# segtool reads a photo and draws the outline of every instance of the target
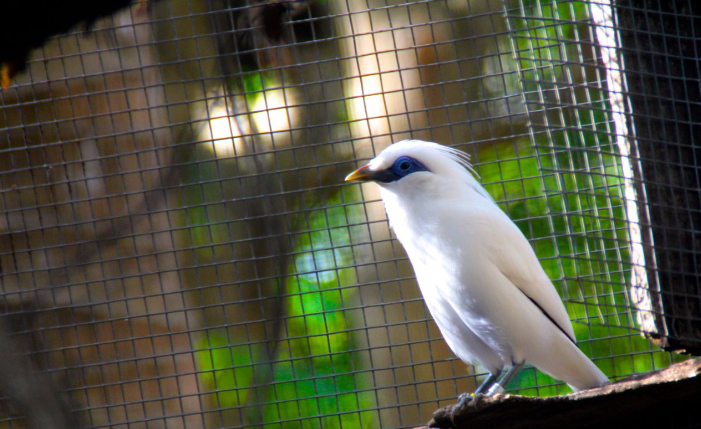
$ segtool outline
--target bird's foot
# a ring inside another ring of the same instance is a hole
[[[473,394],[467,393],[463,393],[458,396],[458,401],[454,407],[454,409],[457,409],[462,407],[467,402],[472,400],[472,398]]]
[[[467,404],[467,406],[473,408],[477,408],[486,396],[487,395],[485,395],[481,393],[474,393],[470,395],[471,399]]]
[[[458,402],[453,407],[451,414],[451,419],[454,423],[456,414],[460,412],[464,406],[477,409],[479,405],[485,396],[484,394],[480,393],[463,393],[458,396]]]

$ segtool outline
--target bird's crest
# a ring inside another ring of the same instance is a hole
[[[466,183],[471,187],[479,194],[492,201],[495,201],[490,194],[481,186],[476,178],[479,176],[474,169],[470,161],[470,155],[460,150],[447,146],[436,143],[417,140],[405,140],[396,143],[384,150],[382,155],[387,154],[389,158],[406,151],[407,154],[414,155],[421,161],[426,161],[430,170],[431,161],[423,157],[431,158],[435,161],[442,162],[443,166],[450,170],[453,176]],[[386,158],[383,162],[389,162]]]
[[[469,154],[460,150],[447,146],[437,144],[437,148],[448,155],[451,159],[459,164],[467,170],[474,176],[481,179],[478,173],[474,169],[471,163],[471,158]]]

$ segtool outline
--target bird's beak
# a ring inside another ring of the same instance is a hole
[[[369,169],[369,165],[365,165],[346,176],[345,181],[347,182],[362,181],[360,182],[366,181],[372,181],[375,173]]]

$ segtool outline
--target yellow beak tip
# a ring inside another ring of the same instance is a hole
[[[355,172],[346,176],[344,180],[346,181],[344,182],[355,182],[361,180],[355,173]]]
[[[366,165],[354,171],[346,176],[344,180],[346,182],[365,181],[369,179],[370,175],[368,172],[368,166]]]

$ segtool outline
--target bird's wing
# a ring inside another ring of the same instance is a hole
[[[490,217],[492,239],[487,247],[489,253],[488,257],[509,280],[521,291],[554,323],[574,342],[576,341],[571,322],[561,299],[548,276],[544,271],[530,244],[518,227],[495,205],[495,209]]]

